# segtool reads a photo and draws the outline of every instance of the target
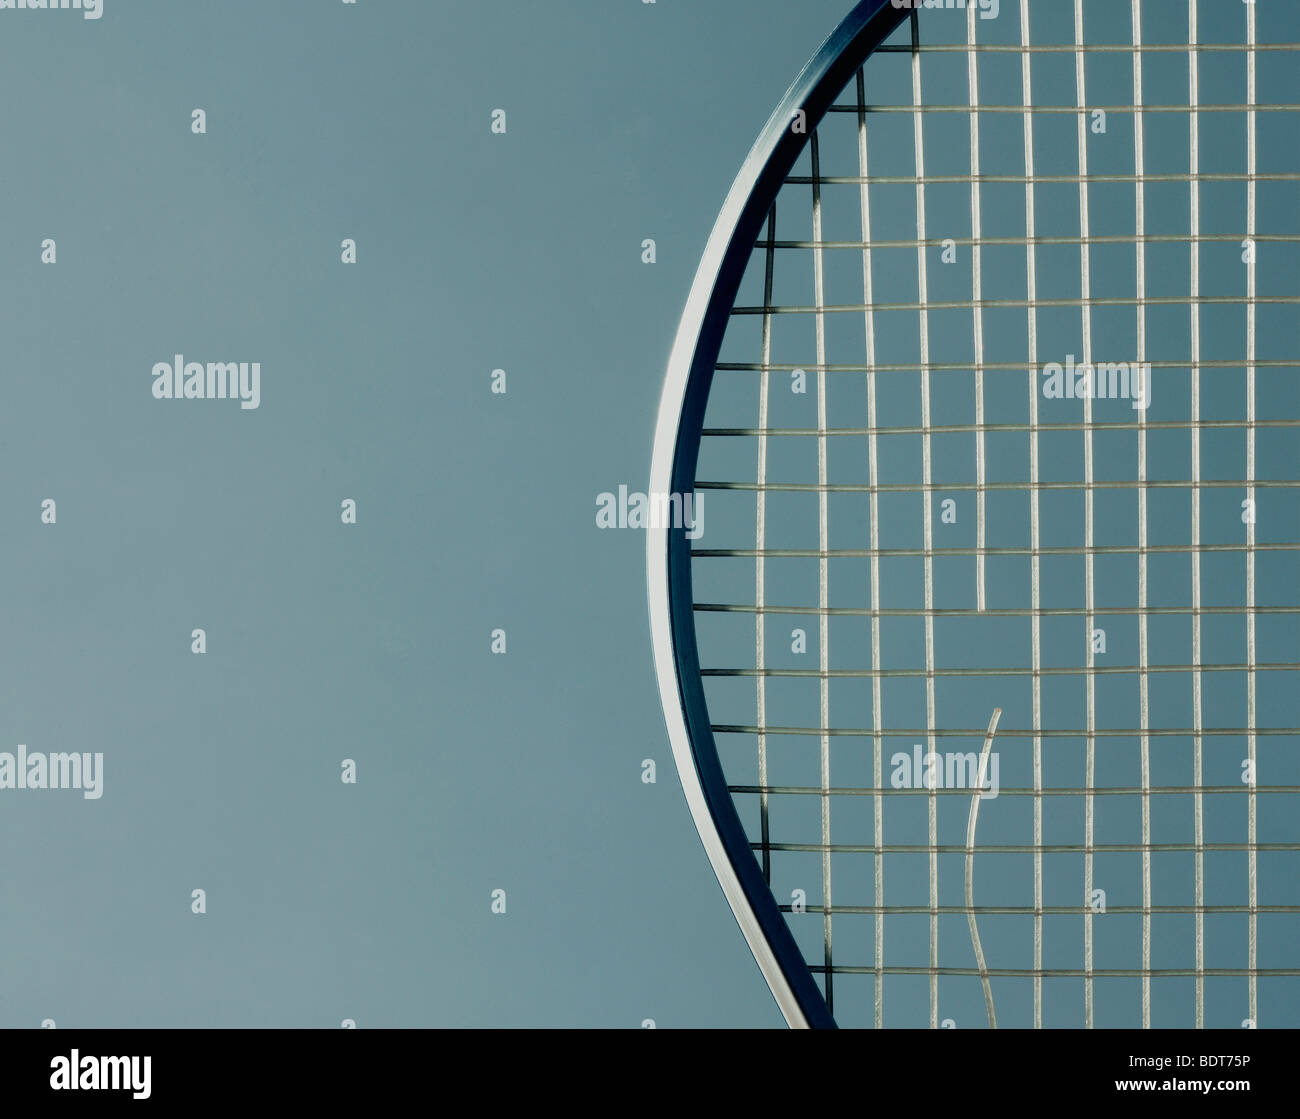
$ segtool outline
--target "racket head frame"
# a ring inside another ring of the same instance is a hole
[[[713,228],[690,291],[671,352],[655,429],[650,484],[651,495],[692,493],[707,399],[730,314],[755,244],[780,189],[830,107],[873,52],[912,12],[887,0],[862,0],[818,49],[777,106],[738,173]],[[834,1028],[834,1020],[765,880],[726,785],[705,699],[695,633],[690,542],[685,525],[666,524],[646,528],[648,605],[656,674],[674,760],[695,825],[730,907],[785,1019],[791,1027]],[[801,109],[803,129],[795,130],[792,123]]]

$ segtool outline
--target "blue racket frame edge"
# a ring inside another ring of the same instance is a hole
[[[712,231],[686,303],[670,357],[656,424],[651,471],[651,494],[684,494],[692,492],[707,398],[731,310],[754,245],[780,188],[833,102],[870,55],[912,12],[887,0],[862,0],[822,45],[787,92],[762,131],[735,180]],[[684,525],[658,525],[647,529],[647,587],[652,643],[659,688],[676,767],[696,827],[725,896],[774,997],[791,1028],[835,1028],[835,1021],[762,875],[729,793],[713,735],[700,673],[694,625],[690,543]],[[803,109],[805,129],[797,133],[791,126],[798,111]]]

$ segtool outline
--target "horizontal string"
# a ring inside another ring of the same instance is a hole
[[[1016,55],[1045,53],[1084,54],[1117,53],[1121,54],[1172,53],[1178,54],[1227,52],[1232,53],[1260,53],[1300,51],[1300,42],[1258,43],[1143,43],[1137,46],[1130,43],[1100,44],[1036,44],[1022,45],[983,43],[969,44],[921,44],[911,45],[886,44],[877,47],[875,53],[929,54],[940,53],[1012,54]]]
[[[1151,977],[1273,977],[1300,975],[1300,969],[1272,968],[1160,968],[1138,969],[1095,968],[1087,970],[1080,968],[989,968],[982,973],[990,977],[1098,978]],[[812,973],[824,973],[829,970],[836,974],[881,975],[916,975],[981,976],[980,970],[972,967],[876,966],[857,966],[836,964],[830,967],[809,962],[806,966]]]
[[[1194,786],[1101,787],[1045,787],[1041,789],[999,786],[998,796],[1142,796],[1159,794],[1172,795],[1221,795],[1265,793],[1292,794],[1300,792],[1300,786],[1252,786],[1238,785],[1216,786],[1200,785]],[[835,787],[829,790],[830,795],[871,797],[928,796],[932,793],[968,798],[973,794],[970,788],[896,788],[892,787]],[[746,785],[728,785],[729,791],[734,794],[763,795],[813,796],[828,795],[818,786]],[[899,732],[882,735],[888,737]]]
[[[1163,297],[1115,297],[1080,299],[1033,299],[931,300],[924,302],[905,302],[862,304],[810,305],[739,305],[732,308],[732,315],[807,315],[926,310],[970,310],[990,308],[1024,309],[1029,308],[1071,308],[1107,306],[1127,307],[1146,306],[1256,305],[1300,305],[1300,296],[1257,296],[1253,298],[1226,296],[1186,296]]]
[[[1086,906],[1007,906],[985,905],[966,906],[941,905],[932,911],[928,906],[912,905],[861,906],[832,904],[829,908],[809,903],[797,911],[789,904],[778,905],[780,911],[797,915],[803,912],[814,914],[898,914],[927,915],[931,913],[961,915],[968,913],[999,915],[1081,915],[1092,911]],[[1107,902],[1106,914],[1184,914],[1205,913],[1238,914],[1261,913],[1300,913],[1300,906],[1286,905],[1259,905],[1253,908],[1247,905],[1209,904],[1201,906],[1181,905],[1154,905],[1146,907],[1131,905],[1114,905]]]
[[[876,485],[848,483],[794,483],[772,482],[696,481],[694,490],[722,490],[808,492],[885,492],[912,493],[950,491],[1108,490],[1246,488],[1300,488],[1300,481],[1289,479],[1257,479],[1247,480],[1226,479],[1174,480],[1095,480],[1090,483],[1070,481],[1033,483],[1027,482],[945,483],[883,483]],[[1295,545],[1268,545],[1254,544],[1249,550],[1288,549]],[[1200,550],[1211,550],[1211,546],[1203,546]],[[1243,544],[1241,550],[1248,550]]]
[[[696,602],[691,605],[695,611],[752,614],[852,616],[867,617],[911,617],[922,616],[945,617],[1036,617],[1095,615],[1207,615],[1300,614],[1300,606],[1231,606],[1093,607],[1009,608],[904,608],[836,607],[764,605]]]
[[[1012,667],[976,668],[972,667],[897,669],[855,669],[711,668],[701,669],[701,676],[708,677],[814,678],[871,679],[878,678],[1023,677],[1120,675],[1179,673],[1254,672],[1280,671],[1291,672],[1300,670],[1300,662],[1254,662],[1248,663],[1219,663],[1203,662],[1196,664],[1101,665],[1069,667],[1016,668]]]
[[[902,426],[816,429],[802,428],[704,428],[701,437],[811,437],[892,435],[941,434],[984,432],[1011,432],[1049,434],[1054,431],[1145,430],[1193,430],[1267,428],[1300,428],[1300,420],[1201,420],[1194,423],[1186,421],[1062,423],[1044,424],[1000,423]]]
[[[1026,853],[1063,854],[1169,852],[1287,852],[1300,851],[1300,843],[1167,843],[1019,844],[977,844],[971,847],[965,844],[899,844],[889,843],[878,846],[867,844],[810,844],[769,842],[768,844],[750,843],[751,849],[758,850],[815,853],[827,852],[846,854],[907,853],[946,853],[963,854],[969,851],[991,854],[1022,854]]]
[[[872,104],[864,106],[834,104],[827,110],[831,113],[903,114],[980,113],[1029,115],[1086,115],[1100,111],[1108,113],[1127,114],[1205,113],[1290,112],[1300,107],[1292,103],[1216,104],[1146,104],[1137,106],[1130,103],[1074,105],[1049,105],[997,104],[981,103],[975,107],[968,103],[931,103],[916,105],[901,105]]]
[[[1188,244],[1193,243],[1233,243],[1239,245],[1247,239],[1260,243],[1294,243],[1300,241],[1300,235],[1284,234],[1201,234],[1193,236],[1182,234],[1108,235],[1090,234],[1086,239],[1080,236],[982,236],[977,240],[970,237],[928,238],[924,240],[876,239],[869,241],[835,240],[760,240],[755,243],[755,249],[790,249],[794,250],[845,249],[860,251],[864,249],[891,248],[915,249],[919,245],[941,248],[948,239],[962,247],[997,245],[1020,247],[1044,245],[1078,246],[1085,243],[1089,245],[1110,244],[1130,245],[1160,243]],[[882,181],[873,178],[868,182]]]
[[[1220,182],[1287,182],[1300,181],[1300,173],[1276,172],[1237,173],[1223,172],[1175,173],[1096,173],[1083,176],[1076,174],[1040,174],[1032,177],[1021,174],[907,175],[896,176],[873,174],[868,177],[839,175],[825,176],[788,175],[784,183],[795,185],[917,185],[989,183],[1036,184],[1155,183]],[[760,241],[756,245],[765,247],[774,242]],[[1188,241],[1191,237],[1183,236],[1173,240]],[[1088,243],[1097,243],[1096,238],[1088,237]],[[980,238],[979,244],[992,243]]]
[[[731,724],[714,724],[710,727],[715,734],[761,734],[767,736],[803,736],[876,737],[886,738],[905,735],[909,737],[925,734],[941,737],[974,737],[978,732],[956,732],[939,729],[921,731],[905,729],[850,727],[816,728],[764,724],[763,725]],[[1116,738],[1131,738],[1146,735],[1155,737],[1166,736],[1166,731],[1154,728],[1140,729],[1098,728],[1091,731],[1058,731],[1052,730],[1026,731],[1009,730],[1005,732],[999,731],[999,738],[1067,737]],[[1300,734],[1299,728],[1254,727],[1241,732],[1248,735],[1294,737]],[[1211,732],[1180,729],[1171,732],[1170,736],[1192,736]],[[1233,732],[1225,729],[1220,733],[1229,734]]]
[[[717,362],[715,371],[770,372],[802,370],[810,372],[847,373],[913,372],[982,371],[1022,373],[1041,370],[1042,362],[1007,362],[945,363],[932,362],[918,363],[880,363],[870,366],[847,363],[821,364],[813,362],[798,364],[770,362],[766,364],[750,362]],[[1160,361],[1147,359],[1141,363],[1153,369],[1173,369],[1187,371],[1225,370],[1240,371],[1248,364],[1243,360]],[[1277,368],[1297,369],[1300,364],[1296,359],[1276,360],[1255,358],[1248,363],[1254,369]],[[1263,426],[1271,421],[1250,421],[1257,426]],[[1040,425],[1039,429],[1050,429],[1053,425]],[[1184,421],[1179,426],[1193,426]],[[1235,424],[1239,421],[1224,421]],[[827,429],[831,433],[838,429]]]
[[[759,556],[783,558],[819,558],[823,555],[839,557],[902,557],[1000,555],[1058,556],[1180,554],[1270,552],[1290,552],[1300,550],[1300,543],[1257,543],[1251,546],[1244,543],[1231,545],[1100,545],[1040,546],[1036,549],[1030,546],[1003,546],[934,548],[830,549],[823,553],[817,549],[692,549],[692,556],[698,558],[755,558]]]

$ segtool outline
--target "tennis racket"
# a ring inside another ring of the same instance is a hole
[[[739,173],[708,241],[675,339],[657,421],[650,488],[660,511],[647,534],[649,607],[657,675],[674,757],[694,822],[731,909],[790,1026],[1300,1026],[1300,382],[1297,378],[1298,5],[1187,0],[951,0],[945,5],[862,0],[827,39],[779,103]]]

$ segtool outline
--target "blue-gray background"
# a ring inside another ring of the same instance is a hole
[[[0,519],[0,750],[104,752],[105,796],[10,791],[0,795],[0,1026],[113,1026],[564,1025],[778,1025],[780,1018],[716,887],[673,775],[649,659],[641,534],[594,529],[595,493],[644,483],[662,371],[684,297],[720,201],[773,103],[847,6],[844,0],[373,0],[326,2],[107,0],[99,22],[68,12],[0,12],[5,197],[0,212]],[[199,361],[261,361],[262,407],[152,399],[150,367],[178,353]],[[359,264],[339,263],[342,239],[358,240]],[[489,393],[492,369],[508,370],[508,395]],[[358,501],[358,525],[339,524],[342,499]],[[40,264],[42,239],[58,240],[58,265]],[[492,628],[508,631],[508,654],[490,655]],[[208,631],[207,655],[190,654],[192,628]],[[39,523],[44,498],[58,501],[57,526]],[[358,784],[340,783],[341,759],[357,760]],[[190,134],[192,109],[207,111],[208,135]],[[642,239],[657,239],[658,264],[641,263]],[[495,108],[508,110],[507,135],[488,130]],[[643,758],[658,761],[659,783],[641,783]],[[509,892],[506,916],[489,911],[495,888]],[[190,913],[190,892],[207,890],[207,914]]]

